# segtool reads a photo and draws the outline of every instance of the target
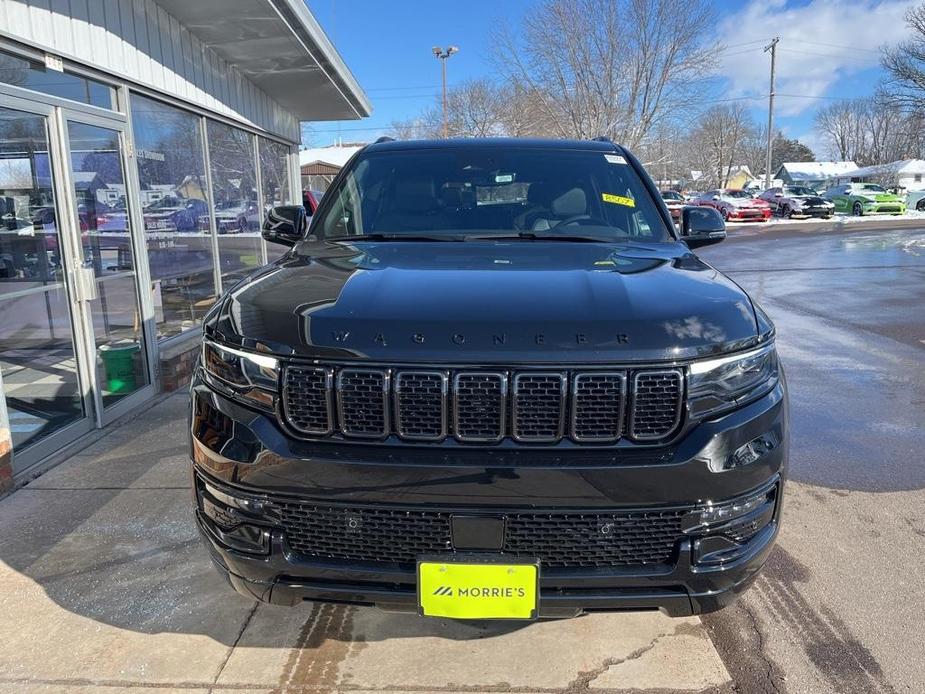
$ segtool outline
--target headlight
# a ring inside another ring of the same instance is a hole
[[[779,378],[779,363],[773,342],[760,348],[736,355],[692,363],[689,371],[688,396],[691,416],[697,418],[712,416],[738,407],[764,394],[776,385]]]
[[[202,367],[212,382],[232,396],[265,409],[274,409],[279,385],[279,361],[273,356],[242,351],[205,340],[202,349]]]

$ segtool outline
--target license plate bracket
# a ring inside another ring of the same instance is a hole
[[[463,619],[509,619],[528,620],[537,618],[539,591],[539,560],[508,557],[481,556],[442,556],[420,557],[417,566],[417,599],[419,613],[424,616]]]

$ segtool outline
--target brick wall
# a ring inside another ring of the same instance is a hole
[[[200,337],[197,333],[193,339],[184,341],[178,345],[174,345],[161,349],[159,359],[161,391],[170,392],[183,388],[188,384],[199,353]]]

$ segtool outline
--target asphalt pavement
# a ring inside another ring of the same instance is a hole
[[[925,692],[925,445],[925,223],[922,228],[819,232],[815,229],[732,233],[726,242],[703,250],[699,255],[742,285],[777,323],[779,347],[790,387],[792,426],[790,482],[785,493],[784,516],[777,549],[757,584],[733,607],[703,619],[736,687],[744,692]]]
[[[231,692],[548,692],[925,692],[925,462],[925,228],[851,230],[805,227],[732,229],[727,242],[702,250],[702,256],[743,285],[774,319],[791,392],[792,456],[780,541],[759,581],[734,606],[703,618],[670,619],[658,613],[596,614],[570,620],[515,624],[460,623],[337,605],[304,605],[294,608],[258,605],[231,592],[212,569],[192,525],[184,393],[165,398],[118,427],[110,427],[94,443],[0,503],[0,692],[226,691]]]

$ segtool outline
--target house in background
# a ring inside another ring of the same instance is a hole
[[[366,143],[351,143],[347,144],[337,144],[319,148],[309,148],[299,151],[299,160],[302,190],[326,191],[333,179],[340,170],[355,153],[364,147]]]
[[[838,183],[857,182],[871,182],[878,183],[886,187],[903,189],[905,191],[920,191],[925,189],[925,160],[909,159],[894,162],[853,169],[844,173],[838,178]]]
[[[824,161],[820,162],[784,162],[775,173],[774,178],[780,180],[783,185],[802,185],[814,188],[828,187],[828,183],[834,179],[838,179],[848,172],[858,168],[856,163],[852,161]]]

